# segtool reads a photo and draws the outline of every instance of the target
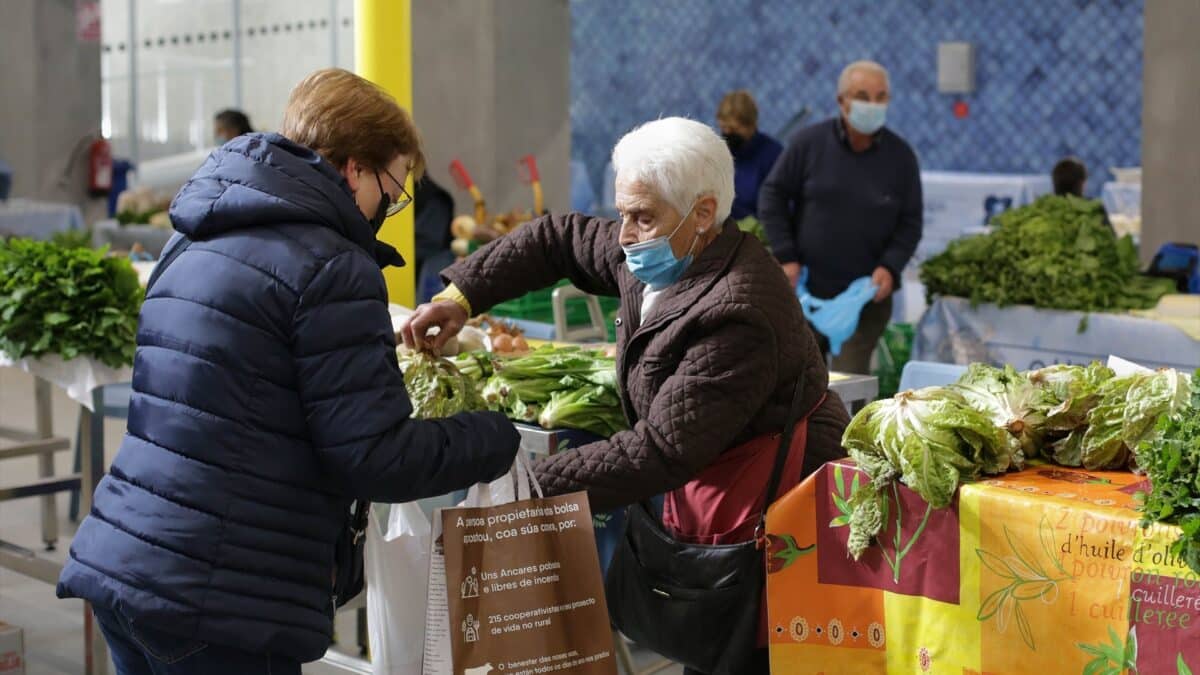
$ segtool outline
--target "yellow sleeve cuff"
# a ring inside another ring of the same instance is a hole
[[[435,295],[432,299],[433,302],[451,301],[457,304],[464,309],[469,317],[473,316],[473,312],[470,303],[464,294],[460,291],[456,285],[452,283],[443,291]]]

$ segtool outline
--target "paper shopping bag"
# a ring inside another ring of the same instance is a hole
[[[445,583],[440,586],[447,603],[446,623],[451,647],[450,670],[455,675],[531,675],[556,672],[616,674],[611,631],[589,508],[584,492],[558,497],[522,500],[499,506],[447,509],[440,512],[440,547],[444,557]]]

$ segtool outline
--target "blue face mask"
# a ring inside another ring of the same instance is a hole
[[[649,286],[653,290],[660,290],[676,282],[693,260],[691,250],[699,236],[698,231],[687,254],[682,258],[676,258],[669,242],[679,230],[694,208],[694,204],[689,211],[670,234],[629,246],[623,246],[626,258],[626,263],[631,273],[638,279]]]
[[[886,124],[887,103],[871,103],[852,99],[848,120],[850,125],[860,133],[870,135],[879,131]]]

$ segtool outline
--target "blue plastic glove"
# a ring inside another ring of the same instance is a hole
[[[815,328],[829,339],[831,353],[836,356],[840,354],[841,347],[855,332],[863,309],[874,297],[878,289],[868,275],[855,280],[846,290],[834,298],[825,300],[813,297],[806,288],[809,269],[805,268],[797,288],[797,295],[805,315]]]

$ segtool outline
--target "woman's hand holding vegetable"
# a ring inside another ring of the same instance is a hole
[[[455,301],[446,300],[421,305],[401,328],[401,336],[406,347],[413,350],[439,352],[447,341],[456,336],[461,331],[469,317],[465,309]],[[436,335],[429,335],[430,331],[435,327],[439,329]]]

